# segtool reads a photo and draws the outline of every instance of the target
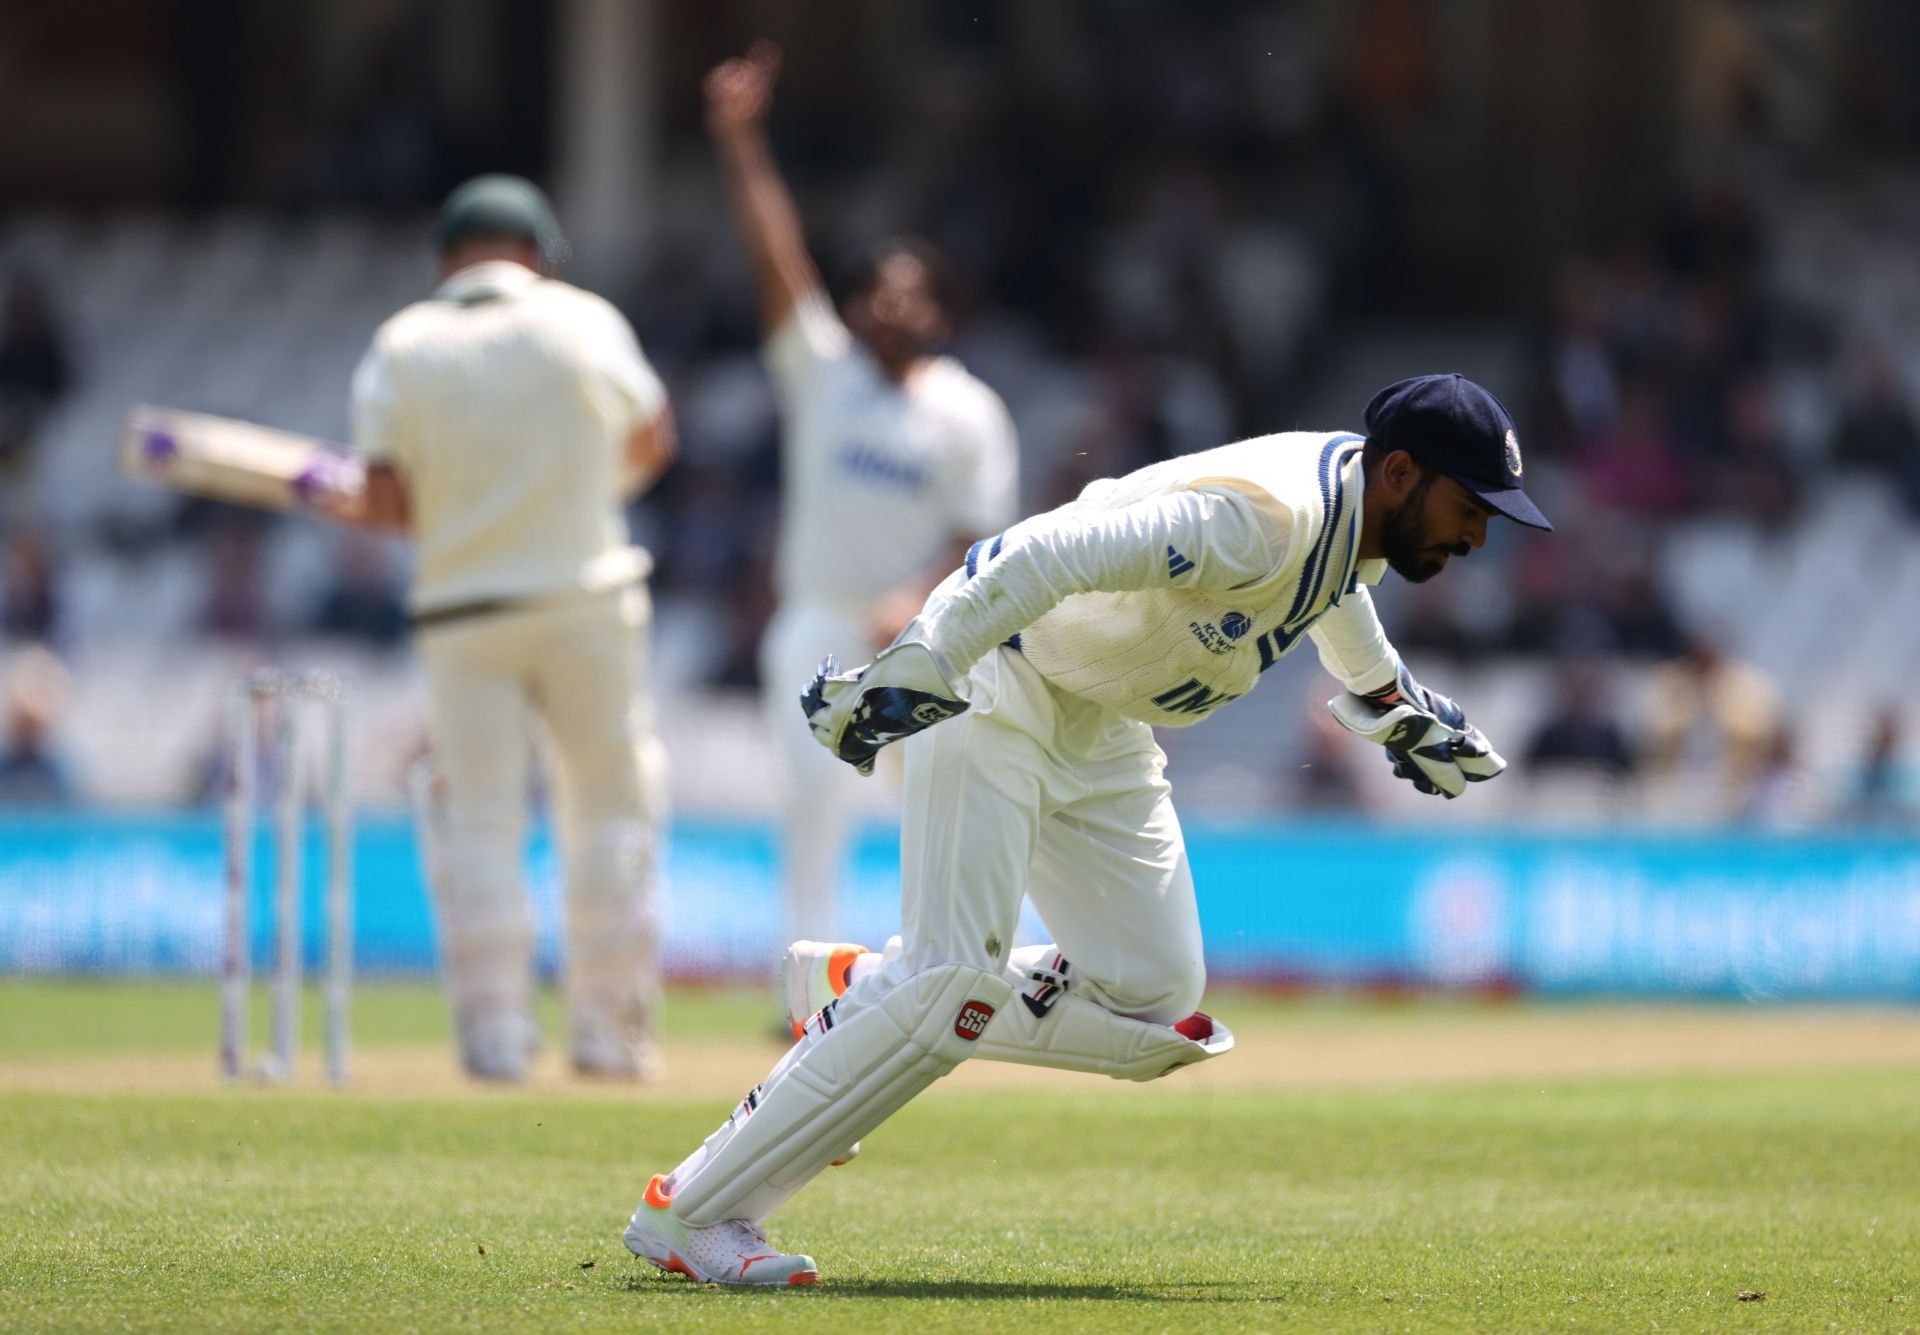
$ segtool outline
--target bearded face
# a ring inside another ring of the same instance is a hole
[[[1444,561],[1437,559],[1430,550],[1424,513],[1426,500],[1435,474],[1425,473],[1403,501],[1386,513],[1381,540],[1382,551],[1389,567],[1402,578],[1412,583],[1424,583],[1444,569]]]
[[[1381,538],[1382,552],[1392,571],[1411,583],[1425,583],[1443,570],[1450,556],[1466,556],[1472,548],[1460,535],[1459,517],[1435,513],[1442,507],[1435,504],[1434,484],[1439,474],[1424,470],[1420,479],[1401,503],[1386,513]],[[1466,494],[1457,484],[1449,484],[1445,491]],[[1484,534],[1485,512],[1481,512],[1479,533]]]

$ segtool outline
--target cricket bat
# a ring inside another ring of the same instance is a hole
[[[331,497],[350,497],[365,489],[366,463],[345,446],[232,419],[162,407],[136,405],[127,415],[120,440],[120,465],[122,473],[175,491],[272,511],[312,510]]]

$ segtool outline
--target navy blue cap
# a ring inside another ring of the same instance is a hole
[[[533,243],[549,267],[559,264],[566,256],[566,243],[547,197],[531,182],[522,177],[496,174],[474,177],[453,191],[441,207],[438,234],[442,252],[451,250],[462,241],[474,237],[518,237]]]
[[[1552,525],[1522,489],[1523,457],[1510,414],[1495,396],[1480,385],[1454,372],[1403,379],[1379,391],[1365,409],[1364,422],[1369,437],[1394,450],[1404,450],[1418,462],[1453,479],[1491,508],[1528,527],[1551,531]]]

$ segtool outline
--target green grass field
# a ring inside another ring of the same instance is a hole
[[[1035,1330],[1908,1330],[1920,1325],[1920,1073],[1905,1037],[1887,1058],[1792,1070],[1795,1044],[1815,1054],[1838,1043],[1791,1013],[1710,1012],[1698,1031],[1725,1050],[1760,1030],[1756,1051],[1787,1050],[1781,1063],[1691,1073],[1684,1054],[1659,1074],[1449,1076],[1444,1068],[1342,1083],[1290,1078],[1285,1054],[1458,1050],[1552,1051],[1634,1023],[1634,1012],[1431,1003],[1394,1006],[1224,998],[1246,1051],[1151,1087],[1013,1075],[934,1091],[874,1136],[857,1164],[831,1172],[775,1219],[775,1240],[816,1255],[825,1277],[816,1289],[749,1292],[699,1287],[633,1260],[618,1238],[647,1173],[672,1163],[729,1105],[717,1082],[772,1060],[760,996],[695,990],[673,997],[669,1058],[686,1067],[718,1048],[732,1065],[637,1094],[546,1078],[523,1092],[476,1091],[456,1082],[379,1089],[382,1070],[446,1061],[439,1001],[420,988],[370,988],[357,1001],[360,1054],[376,1088],[223,1089],[210,1077],[214,999],[206,987],[0,983],[0,1329],[667,1330]],[[1642,1015],[1646,1030],[1693,1034],[1684,1020]],[[1255,1064],[1229,1081],[1197,1078],[1241,1060]],[[1883,1032],[1906,1036],[1920,1018],[1892,1016]]]

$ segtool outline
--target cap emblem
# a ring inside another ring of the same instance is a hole
[[[1506,466],[1515,479],[1523,475],[1523,463],[1521,451],[1515,430],[1510,427],[1505,433],[1504,444]]]

